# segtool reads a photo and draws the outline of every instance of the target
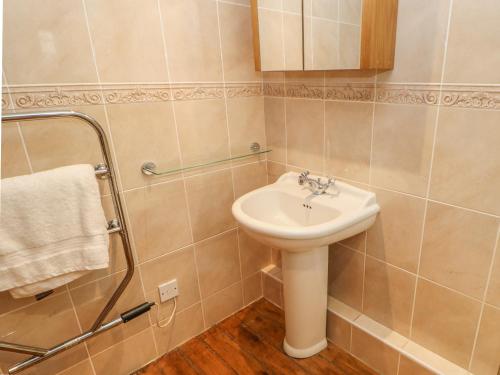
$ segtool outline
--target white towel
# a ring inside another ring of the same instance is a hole
[[[28,175],[4,179],[1,180],[0,247],[0,291],[9,290],[13,296],[17,298],[29,296],[61,286],[83,275],[91,270],[108,267],[109,263],[107,223],[100,200],[99,190],[93,167],[89,165],[74,165]]]

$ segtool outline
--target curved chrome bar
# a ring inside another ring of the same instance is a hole
[[[51,111],[47,112],[20,113],[10,114],[6,114],[2,116],[2,122],[30,121],[47,119],[72,118],[82,121],[91,126],[95,131],[98,137],[108,175],[113,205],[117,216],[118,222],[110,231],[110,233],[119,232],[123,245],[127,266],[127,271],[123,279],[100,313],[91,327],[90,332],[97,330],[117,301],[132,278],[134,271],[134,262],[127,230],[126,222],[117,184],[116,176],[109,146],[104,129],[95,119],[88,115],[80,112],[72,111]],[[40,362],[45,357],[39,357]]]

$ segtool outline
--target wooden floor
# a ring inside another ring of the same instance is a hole
[[[284,316],[282,311],[262,298],[248,307],[218,324],[201,335],[196,337],[142,369],[136,372],[135,375],[191,374],[211,374],[215,375],[236,374],[329,374],[337,375],[366,374],[377,374],[375,372],[343,350],[330,343],[327,348],[315,356],[305,359],[294,359],[284,354],[282,347],[284,335]]]

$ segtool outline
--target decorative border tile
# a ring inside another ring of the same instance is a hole
[[[101,86],[95,85],[75,86],[71,85],[53,86],[9,86],[12,103],[7,93],[2,93],[2,107],[3,111],[108,104],[123,104],[147,102],[162,102],[182,100],[201,100],[245,97],[262,96],[351,101],[375,101],[380,103],[426,105],[440,105],[450,107],[496,110],[500,110],[500,86],[474,86],[444,85],[441,90],[441,85],[378,84],[376,90],[373,83],[349,83],[329,84],[325,87],[320,85],[304,83],[254,82],[239,83],[189,84],[114,84]]]
[[[458,86],[444,85],[441,97],[441,105],[445,106],[465,108],[500,110],[500,87],[496,86]]]
[[[325,87],[325,99],[328,100],[357,101],[374,101],[375,93],[375,88],[373,84],[340,84],[336,85],[329,85]]]
[[[285,95],[285,90],[284,85],[283,83],[269,82],[264,82],[263,87],[263,91],[265,96],[280,97],[284,97]]]
[[[384,84],[377,86],[376,98],[376,102],[398,104],[412,104],[435,105],[439,105],[440,85],[410,85]]]
[[[291,83],[293,84],[286,84],[285,87],[286,96],[292,98],[297,98],[318,99],[324,99],[324,87],[315,85],[297,84]]]
[[[74,86],[70,85],[54,86],[15,86],[9,87],[13,103],[10,103],[7,93],[2,96],[2,109],[7,110],[16,110],[93,105],[114,104],[125,104],[147,102],[162,102],[182,100],[194,100],[223,99],[225,95],[229,98],[259,96],[263,96],[263,88],[261,83],[257,82],[249,83],[233,83],[225,85],[221,83],[209,84],[144,84],[138,85],[130,84],[112,84],[100,86],[96,85]]]

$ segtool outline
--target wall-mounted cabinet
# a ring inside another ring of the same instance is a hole
[[[398,0],[251,0],[253,23],[255,64],[258,71],[331,70],[374,69],[393,69],[394,60],[397,11]]]

